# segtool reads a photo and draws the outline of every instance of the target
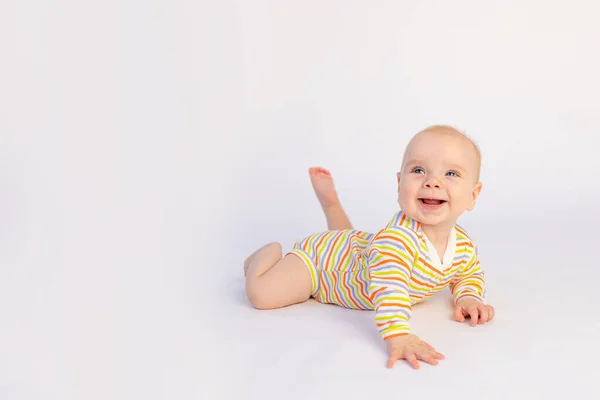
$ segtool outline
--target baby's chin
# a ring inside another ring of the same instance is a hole
[[[439,218],[428,216],[427,217],[423,217],[419,219],[419,221],[423,226],[436,227],[444,227],[453,225],[455,221],[449,218]]]
[[[425,212],[418,210],[412,210],[404,211],[409,218],[420,223],[426,226],[441,226],[452,225],[454,222],[447,212],[442,211],[438,213],[429,212]]]

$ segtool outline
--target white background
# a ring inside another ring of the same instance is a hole
[[[540,397],[597,393],[599,345],[597,236],[600,162],[598,158],[600,72],[598,6],[594,1],[260,1],[3,1],[0,5],[0,399],[145,399],[364,398],[368,396],[438,398],[505,398],[516,393]],[[356,227],[372,231],[381,228],[396,211],[395,176],[406,141],[417,131],[433,123],[453,124],[474,138],[482,148],[484,190],[475,211],[460,221],[482,248],[490,298],[499,315],[494,323],[473,329],[450,320],[447,295],[415,309],[413,330],[448,356],[442,365],[414,372],[401,363],[391,371],[384,369],[385,353],[369,314],[310,303],[268,313],[250,309],[243,295],[242,259],[266,241],[281,240],[286,247],[302,236],[325,228],[325,221],[311,190],[306,169],[315,164],[332,169],[342,200]]]

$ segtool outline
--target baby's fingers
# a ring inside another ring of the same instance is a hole
[[[464,322],[465,320],[465,318],[463,312],[463,308],[460,306],[456,306],[455,308],[454,317],[457,322]]]
[[[428,363],[429,364],[433,365],[437,365],[439,360],[435,357],[433,352],[425,351],[421,351],[417,353],[418,359]]]
[[[398,356],[397,358],[394,354],[390,354],[389,358],[388,359],[387,368],[392,368],[397,360],[398,360]]]
[[[477,307],[473,307],[468,310],[471,320],[471,326],[476,326],[478,322],[479,314]]]
[[[425,349],[437,359],[444,359],[445,357],[444,355],[438,352],[437,352],[435,348],[429,344],[425,342],[423,342],[421,343],[427,347],[427,349]]]
[[[426,342],[421,341],[422,344],[427,347],[428,350],[435,351],[435,348]]]
[[[412,352],[406,352],[405,360],[415,369],[420,369],[420,366],[418,362],[416,353],[411,351]]]
[[[479,319],[479,324],[484,324],[489,321],[489,310],[487,306],[486,305],[482,305],[479,309],[480,316]]]
[[[493,306],[487,306],[489,311],[489,319],[487,320],[491,321],[495,316],[495,310]]]
[[[388,368],[392,368],[394,366],[395,362],[402,359],[402,352],[398,350],[395,350],[390,353],[387,366]]]

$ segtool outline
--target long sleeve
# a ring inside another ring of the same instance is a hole
[[[418,258],[418,242],[413,231],[406,228],[400,227],[394,227],[382,231],[376,236],[371,244],[368,254],[368,264],[370,279],[369,291],[373,300],[375,311],[375,321],[384,340],[397,336],[408,334],[410,330],[408,323],[411,312],[411,301],[409,293],[409,285],[413,264]]]
[[[465,267],[458,271],[455,277],[450,284],[450,289],[456,304],[467,298],[473,298],[484,304],[485,287],[484,274],[480,266],[478,249],[475,246],[472,256],[466,264]]]

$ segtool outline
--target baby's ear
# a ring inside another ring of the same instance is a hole
[[[474,186],[471,196],[471,203],[469,209],[469,211],[472,211],[479,196],[481,192],[482,188],[482,184],[483,183],[479,182]]]
[[[401,173],[402,172],[397,172],[396,177],[397,175],[397,183],[400,183]]]

